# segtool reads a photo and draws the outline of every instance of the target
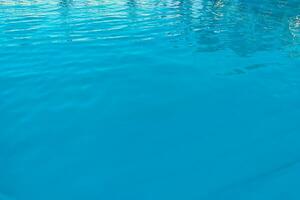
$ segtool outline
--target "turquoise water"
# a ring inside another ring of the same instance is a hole
[[[70,0],[0,0],[0,200],[79,200],[86,199],[125,200],[221,200],[300,200],[300,2],[296,0]]]

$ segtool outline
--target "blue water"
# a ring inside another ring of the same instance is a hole
[[[100,200],[300,200],[300,0],[89,0],[0,0],[0,200]]]

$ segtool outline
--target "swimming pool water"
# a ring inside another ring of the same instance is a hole
[[[64,200],[68,199],[145,200],[176,199],[204,200],[267,200],[300,200],[300,2],[296,0],[78,0],[0,0],[0,200]]]

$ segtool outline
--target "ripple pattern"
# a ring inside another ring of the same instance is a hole
[[[40,200],[115,199],[145,200],[154,199],[206,199],[213,200],[228,199],[235,200],[246,199],[265,200],[300,199],[299,187],[300,131],[300,5],[299,0],[71,0],[0,0],[0,199]]]

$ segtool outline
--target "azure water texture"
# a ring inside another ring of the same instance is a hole
[[[299,200],[300,194],[300,0],[0,0],[0,200],[80,200],[85,199],[130,200]]]

